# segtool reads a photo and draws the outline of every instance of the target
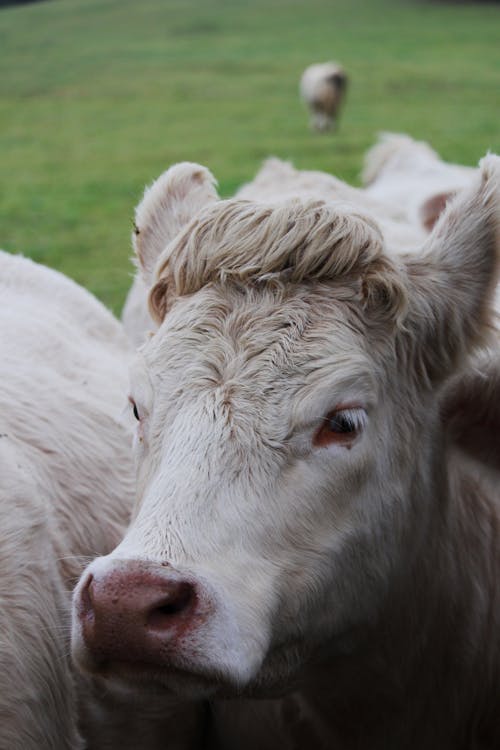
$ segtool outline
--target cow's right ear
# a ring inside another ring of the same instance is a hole
[[[185,162],[174,165],[161,175],[151,186],[146,189],[142,200],[136,208],[134,228],[132,239],[134,248],[142,275],[148,288],[153,284],[154,272],[158,258],[166,246],[195,215],[207,204],[216,201],[219,197],[215,188],[216,181],[210,171],[199,164]]]
[[[495,330],[493,300],[500,271],[500,156],[489,155],[481,161],[478,175],[467,190],[463,190],[448,203],[421,252],[408,255],[404,260],[409,282],[408,312],[402,335],[411,358],[418,366],[419,373],[432,383],[441,382],[466,360],[467,355],[489,342]]]
[[[489,350],[481,353],[472,366],[454,376],[446,385],[440,397],[440,411],[448,435],[452,443],[470,456],[498,471],[500,467],[500,353]]]

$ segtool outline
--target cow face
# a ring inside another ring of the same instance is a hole
[[[493,237],[496,221],[489,182],[497,167],[490,159],[475,193],[469,197],[467,221],[456,229],[465,204],[454,203],[441,220],[424,255],[396,266],[384,255],[377,230],[352,211],[296,202],[275,208],[240,202],[216,202],[196,216],[167,247],[156,267],[157,282],[151,293],[152,309],[162,325],[139,353],[131,376],[131,409],[137,421],[136,438],[138,501],[129,532],[112,554],[89,565],[75,592],[73,654],[82,668],[133,683],[152,684],[187,695],[266,693],[288,688],[312,654],[337,648],[377,620],[391,585],[411,569],[426,540],[438,478],[443,475],[436,387],[485,333],[497,252]]]

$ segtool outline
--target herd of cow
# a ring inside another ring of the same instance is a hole
[[[388,134],[367,154],[363,188],[354,188],[325,173],[300,171],[274,158],[230,200],[220,200],[210,171],[194,163],[175,164],[147,189],[137,210],[133,240],[139,268],[120,323],[89,293],[61,274],[18,256],[0,253],[1,418],[0,434],[0,750],[331,750],[491,750],[500,747],[500,355],[495,299],[500,259],[500,157],[488,154],[475,169],[444,163],[427,144]]]

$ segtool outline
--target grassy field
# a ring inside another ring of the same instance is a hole
[[[448,4],[387,0],[52,0],[0,10],[0,143],[0,245],[58,268],[92,290],[118,313],[130,281],[129,267],[131,218],[142,188],[169,165],[180,160],[198,161],[208,166],[218,178],[222,195],[228,195],[256,172],[262,159],[271,154],[293,160],[298,167],[328,170],[351,182],[357,182],[363,154],[379,130],[396,130],[427,140],[447,159],[471,165],[488,150],[500,151],[500,5],[488,4]],[[352,80],[339,133],[320,137],[311,133],[297,93],[298,78],[306,64],[331,59],[342,61]]]

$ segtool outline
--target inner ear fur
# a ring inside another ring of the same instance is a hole
[[[146,188],[143,198],[136,209],[132,241],[140,269],[147,286],[151,286],[157,259],[166,246],[192,218],[200,210],[209,203],[219,200],[215,186],[217,182],[210,171],[199,164],[185,162],[174,165],[161,175],[150,187]]]
[[[457,446],[468,455],[495,470],[500,471],[500,352],[487,351],[482,353],[467,370],[455,376],[445,385],[440,401],[441,417],[451,443]]]
[[[148,306],[150,314],[154,321],[159,325],[161,324],[171,304],[170,293],[169,295],[170,285],[166,277],[162,277],[151,288],[148,299]]]
[[[487,343],[493,333],[493,296],[498,279],[500,247],[500,157],[489,155],[480,162],[480,171],[475,184],[455,197],[448,205],[436,224],[422,251],[406,257],[405,263],[409,286],[409,311],[405,322],[404,341],[406,348],[422,376],[434,383],[444,379],[477,347]]]
[[[437,222],[440,216],[444,211],[449,200],[451,200],[455,195],[457,191],[444,191],[436,194],[426,199],[419,209],[419,218],[421,223],[426,230],[430,232]]]

